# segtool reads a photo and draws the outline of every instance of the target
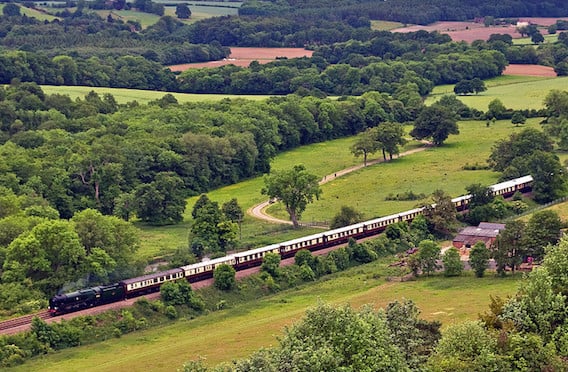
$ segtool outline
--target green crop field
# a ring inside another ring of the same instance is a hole
[[[306,308],[315,306],[319,300],[338,305],[348,303],[355,307],[372,303],[376,308],[384,306],[394,300],[411,299],[417,303],[424,319],[441,321],[445,325],[469,319],[476,319],[479,313],[488,309],[490,295],[508,296],[516,292],[519,282],[518,277],[496,278],[491,274],[481,279],[475,278],[468,273],[456,278],[434,277],[408,282],[386,282],[384,277],[386,262],[382,260],[332,275],[316,283],[273,295],[250,303],[241,305],[191,320],[181,320],[173,324],[144,331],[96,344],[65,350],[33,360],[10,371],[28,371],[32,370],[53,371],[176,371],[185,361],[204,357],[207,364],[212,365],[247,356],[257,349],[275,345],[284,328],[302,317]]]
[[[141,104],[145,104],[153,100],[159,99],[169,92],[130,89],[116,88],[89,87],[83,86],[57,86],[41,85],[42,90],[47,94],[58,94],[69,95],[71,99],[82,98],[91,91],[95,91],[99,96],[108,93],[113,95],[119,104],[124,104],[133,101],[137,101]],[[170,93],[177,99],[179,103],[192,102],[220,100],[226,98],[242,98],[254,100],[260,100],[265,99],[270,96],[262,95],[232,95],[210,94],[198,94]]]
[[[513,41],[513,45],[534,45],[536,49],[537,46],[532,41],[530,37],[525,37],[523,38],[516,38],[511,41]],[[555,43],[558,39],[558,33],[554,34],[549,34],[543,35],[545,40],[544,43]]]
[[[378,20],[371,20],[371,28],[372,30],[383,31],[387,31],[392,30],[398,28],[404,27],[404,24],[399,22],[388,21]]]
[[[96,13],[103,18],[106,18],[110,11],[114,18],[118,18],[125,22],[129,21],[136,21],[140,23],[144,29],[156,23],[160,18],[160,16],[153,14],[131,10],[97,10]],[[236,7],[202,5],[190,5],[190,9],[192,13],[190,18],[186,20],[179,20],[188,23],[192,23],[204,19],[219,16],[234,15],[238,15],[238,8]],[[175,13],[176,7],[174,6],[165,6],[165,11],[164,15],[169,16],[176,17]]]
[[[566,90],[568,86],[568,77],[547,78],[516,76],[503,76],[485,81],[488,90],[477,95],[459,96],[457,97],[468,106],[479,110],[486,111],[490,102],[494,99],[498,99],[502,101],[505,107],[516,110],[523,109],[539,109],[543,108],[543,100],[550,90],[556,89],[561,90]],[[453,89],[454,85],[444,85],[435,87],[432,93],[426,100],[427,105],[434,103],[442,96],[446,94],[454,94]]]

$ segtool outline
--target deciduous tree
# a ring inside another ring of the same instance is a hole
[[[379,125],[376,129],[376,139],[380,145],[383,152],[383,157],[386,162],[386,155],[385,153],[389,153],[389,157],[392,161],[393,155],[399,155],[399,146],[403,146],[407,142],[404,136],[404,130],[402,125],[398,123],[388,121]]]
[[[420,266],[421,270],[428,276],[436,271],[439,267],[437,262],[440,258],[440,254],[441,250],[439,246],[433,241],[429,240],[425,240],[419,243],[417,256]]]
[[[377,128],[369,128],[364,132],[359,134],[351,147],[351,151],[354,156],[358,157],[363,155],[364,161],[364,166],[368,165],[367,164],[367,156],[376,152],[381,148],[381,144],[376,140],[377,134]]]
[[[333,229],[346,226],[359,222],[363,221],[363,214],[357,211],[353,207],[347,206],[342,206],[340,212],[333,217],[329,227]]]
[[[500,275],[504,275],[506,267],[510,267],[513,274],[514,274],[516,268],[522,263],[522,259],[526,251],[523,240],[523,235],[525,228],[525,222],[518,220],[507,222],[505,229],[500,232],[495,241],[495,249],[493,252],[493,257],[497,265],[497,271]]]
[[[298,370],[329,371],[347,370],[356,371],[370,370],[381,371],[405,371],[409,370],[401,352],[392,342],[389,329],[383,316],[372,311],[371,307],[365,307],[357,312],[348,306],[334,308],[328,305],[320,304],[316,308],[308,310],[304,319],[286,330],[284,336],[280,342],[280,350],[276,370],[284,370],[292,366]]]
[[[562,225],[562,221],[556,212],[551,210],[545,210],[534,213],[529,220],[526,226],[524,234],[524,241],[528,255],[539,261],[544,258],[545,248],[549,245],[555,245],[559,242]]]
[[[235,269],[231,265],[221,264],[215,268],[214,273],[214,283],[216,287],[222,290],[230,290],[236,287],[236,281],[235,277],[236,273]]]
[[[261,271],[270,274],[274,278],[279,277],[280,273],[280,267],[279,269],[281,259],[279,254],[275,253],[268,253],[263,257],[263,261],[261,267]]]
[[[477,277],[483,277],[485,270],[487,269],[490,256],[490,251],[483,242],[477,242],[471,250],[469,254],[469,262]]]
[[[318,183],[319,178],[312,174],[308,173],[303,165],[296,165],[291,170],[276,172],[270,175],[264,176],[265,188],[262,189],[261,193],[282,202],[286,209],[295,228],[299,227],[299,220],[308,203],[312,202],[314,198],[319,198],[322,192]]]
[[[452,247],[445,252],[442,257],[442,260],[444,268],[444,276],[457,276],[461,275],[464,267],[460,257],[460,253],[456,248]]]
[[[445,107],[438,105],[433,105],[428,107],[423,108],[415,121],[414,127],[410,134],[417,139],[423,139],[430,138],[435,146],[441,146],[450,134],[459,134],[459,131],[455,114]]]
[[[430,228],[432,232],[442,237],[447,236],[455,231],[458,222],[456,216],[456,209],[449,195],[445,194],[442,190],[435,190],[432,196],[433,204],[423,204],[424,214],[428,222]]]
[[[511,119],[511,123],[517,126],[520,124],[525,124],[526,120],[526,118],[521,112],[517,111],[515,111],[512,116]]]
[[[178,18],[182,19],[186,19],[190,18],[192,13],[188,5],[186,4],[177,4],[175,13]]]

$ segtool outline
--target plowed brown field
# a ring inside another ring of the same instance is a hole
[[[412,32],[420,30],[433,31],[439,31],[440,33],[447,34],[455,41],[465,41],[469,43],[475,40],[488,40],[491,34],[508,34],[515,38],[521,38],[521,34],[516,31],[516,27],[512,25],[508,26],[497,26],[485,27],[482,23],[468,22],[437,22],[427,26],[418,26],[418,25],[392,30],[394,32]],[[528,22],[545,27],[555,23],[557,19],[561,19],[568,20],[568,18],[520,18],[519,21],[524,22]],[[541,34],[547,34],[547,29],[541,29]]]
[[[200,63],[183,64],[179,65],[169,66],[170,70],[177,72],[184,71],[191,68],[218,67],[231,64],[243,67],[248,67],[252,61],[257,61],[262,64],[270,62],[280,57],[292,58],[307,57],[311,57],[314,51],[312,51],[301,48],[260,48],[238,47],[231,47],[231,53],[229,57],[223,60]]]
[[[508,65],[502,75],[517,75],[528,76],[551,77],[555,77],[557,76],[552,67],[537,65],[528,65],[515,64],[511,65]]]

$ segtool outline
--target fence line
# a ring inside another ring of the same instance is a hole
[[[544,209],[550,207],[550,206],[562,203],[568,200],[568,196],[566,196],[541,205],[539,205],[522,213],[505,219],[505,222],[527,215],[531,214],[542,209]]]

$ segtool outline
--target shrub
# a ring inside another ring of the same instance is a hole
[[[306,264],[305,264],[300,267],[300,275],[303,281],[314,281],[316,278],[316,276],[311,267]]]
[[[231,266],[225,264],[221,264],[215,268],[214,273],[214,283],[216,288],[223,290],[230,290],[236,287],[236,281],[235,277],[236,273],[235,269]]]
[[[174,306],[170,305],[168,305],[165,310],[165,315],[170,319],[176,319],[178,316],[178,314]]]

